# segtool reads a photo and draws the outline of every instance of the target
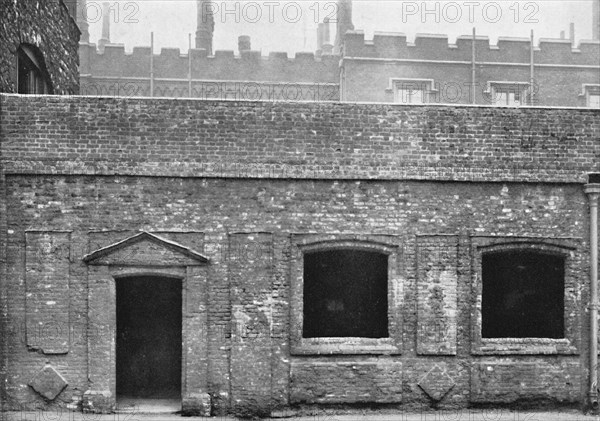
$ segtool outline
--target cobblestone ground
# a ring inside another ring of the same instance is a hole
[[[267,420],[294,421],[589,421],[600,421],[600,415],[586,415],[577,410],[565,411],[550,411],[546,412],[538,411],[483,410],[464,410],[450,412],[446,411],[413,413],[401,413],[379,414],[375,413],[333,414],[324,413],[298,417],[281,415]],[[126,413],[104,415],[86,414],[76,412],[62,413],[28,411],[26,412],[10,412],[0,413],[0,421],[160,421],[164,420],[173,421],[179,420],[186,421],[200,420],[225,421],[234,421],[242,419],[230,417],[183,417],[177,414],[152,414]]]

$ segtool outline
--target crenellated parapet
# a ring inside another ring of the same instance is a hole
[[[235,55],[233,51],[216,51],[214,55],[208,55],[206,49],[191,49],[188,54],[182,54],[178,48],[163,48],[159,54],[154,54],[153,61],[154,78],[187,79],[191,59],[192,78],[207,80],[232,80],[255,81],[308,83],[339,83],[339,56],[325,55],[317,57],[312,53],[296,53],[294,58],[289,58],[286,52],[274,52],[265,57],[258,51],[242,51],[240,55]],[[94,77],[148,77],[150,73],[150,47],[135,47],[131,53],[126,53],[124,45],[116,44],[107,44],[101,53],[94,44],[82,44],[80,49],[81,63],[80,74],[84,77],[90,75]]]
[[[447,35],[429,34],[417,34],[414,43],[408,42],[406,34],[400,33],[375,33],[372,40],[365,40],[364,31],[347,31],[345,38],[344,57],[393,59],[458,61],[470,61],[472,56],[472,48],[473,38],[469,36],[462,36],[458,37],[455,44],[450,44]],[[597,66],[600,61],[600,40],[582,40],[577,48],[572,48],[570,40],[556,39],[540,39],[538,45],[534,47],[534,61],[539,64],[588,65]],[[476,47],[476,61],[481,62],[514,63],[530,63],[530,40],[526,38],[499,37],[497,45],[490,45],[489,38],[478,35],[475,39]]]

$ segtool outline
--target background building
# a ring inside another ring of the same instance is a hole
[[[268,58],[252,48],[250,38],[240,35],[238,52],[213,50],[213,33],[220,28],[211,15],[210,1],[199,1],[195,48],[182,55],[178,49],[164,49],[151,57],[149,47],[134,47],[132,54],[126,54],[124,44],[110,44],[110,11],[103,15],[103,34],[97,46],[84,41],[80,48],[82,94],[88,95],[152,96],[280,100],[468,104],[521,106],[527,105],[583,107],[599,108],[600,104],[600,42],[595,30],[593,40],[583,40],[576,46],[573,26],[569,39],[540,39],[536,45],[532,39],[501,37],[496,45],[490,45],[488,37],[471,35],[458,38],[456,44],[450,44],[446,35],[417,34],[414,44],[408,42],[405,34],[375,33],[374,39],[365,41],[362,31],[354,31],[351,0],[338,1],[335,25],[324,22],[318,28],[318,45],[315,53],[298,53],[291,59],[286,53],[271,53]],[[590,12],[598,19],[598,1],[590,4]]]
[[[254,415],[324,405],[380,404],[398,410],[466,408],[475,404],[587,405],[597,397],[590,393],[590,314],[590,219],[584,184],[599,180],[599,110],[384,105],[34,96],[2,95],[4,230],[3,298],[8,317],[5,348],[7,402],[10,409],[56,407],[103,411],[160,398],[170,408],[190,413]]]

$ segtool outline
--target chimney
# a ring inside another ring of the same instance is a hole
[[[592,0],[593,2],[592,11],[593,17],[592,21],[593,26],[592,31],[592,36],[594,40],[600,40],[600,0]]]
[[[574,23],[570,23],[570,37],[571,45],[574,46],[575,46],[575,25]]]
[[[87,0],[78,0],[77,2],[76,15],[75,19],[78,26],[81,32],[80,43],[89,43],[89,31],[88,27],[89,27],[87,20]]]
[[[563,39],[564,41],[565,37],[565,32],[564,30],[560,32],[560,39]]]
[[[110,44],[110,3],[105,1],[102,5],[102,33],[101,37],[98,42],[99,51],[103,52],[106,44]]]
[[[352,22],[352,0],[337,0],[337,15],[336,36],[333,53],[336,54],[341,54],[343,46],[344,38],[345,33],[350,30],[354,30],[354,26]]]
[[[246,51],[251,50],[251,40],[250,36],[246,35],[242,35],[238,37],[238,48],[240,53],[240,55],[242,51]]]
[[[328,44],[323,44],[322,49],[322,55],[332,55],[333,51],[333,45],[326,43]]]
[[[214,18],[213,14],[216,8],[210,0],[197,0],[197,27],[195,43],[196,43],[196,48],[206,50],[208,55],[213,55],[213,46]]]
[[[323,44],[330,44],[330,20],[327,16],[323,21]]]
[[[322,49],[323,41],[324,23],[319,23],[317,29],[317,51],[321,51]]]

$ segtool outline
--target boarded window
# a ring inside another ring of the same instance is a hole
[[[304,292],[303,297],[304,313],[303,338],[324,337],[355,337],[378,338],[388,337],[388,302],[387,298],[388,268],[388,256],[382,253],[358,250],[330,250],[326,251],[310,252],[304,255]]]
[[[512,251],[486,254],[482,255],[482,337],[487,338],[504,338],[508,337],[519,338],[564,338],[564,257],[532,251]]]

